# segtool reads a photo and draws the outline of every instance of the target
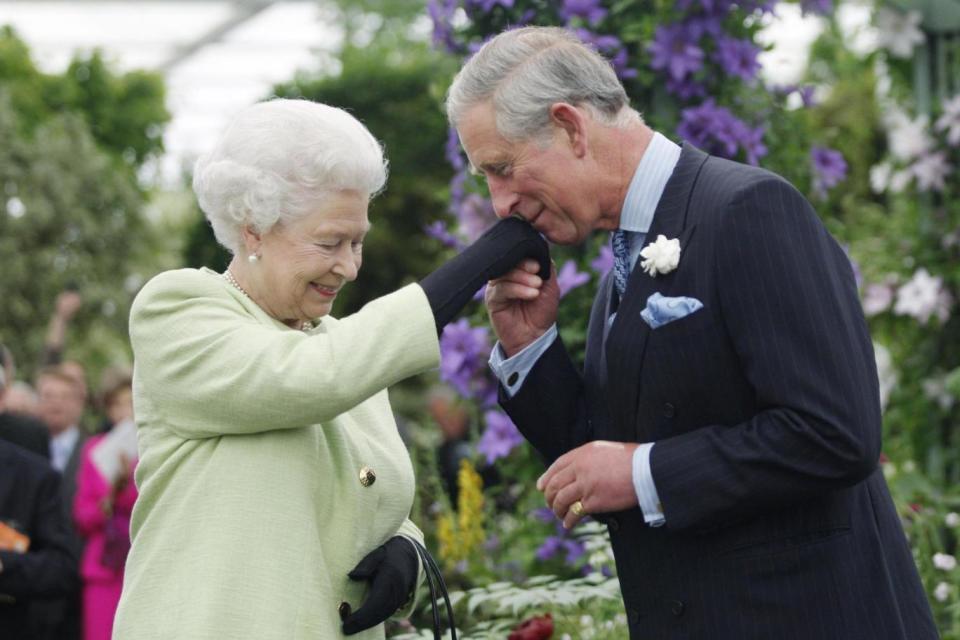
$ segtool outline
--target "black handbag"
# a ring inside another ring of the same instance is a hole
[[[446,607],[447,613],[447,621],[451,635],[451,640],[457,640],[457,635],[453,611],[449,596],[441,571],[432,557],[422,544],[410,538],[420,558],[426,577],[430,593],[432,611],[434,636],[435,640],[442,640],[442,634],[438,600],[438,590]]]

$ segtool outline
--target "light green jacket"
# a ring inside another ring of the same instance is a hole
[[[134,397],[140,456],[135,478],[140,493],[132,515],[132,542],[113,639],[230,639],[281,640],[342,638],[338,608],[345,601],[355,610],[364,600],[365,584],[348,580],[347,573],[371,550],[398,533],[422,540],[422,534],[408,518],[414,494],[414,476],[409,456],[397,432],[386,390],[391,384],[439,364],[438,338],[429,304],[421,288],[413,284],[369,304],[356,314],[339,320],[327,316],[309,333],[291,329],[270,317],[214,271],[185,269],[159,274],[144,287],[132,305],[130,329],[135,360]],[[350,638],[364,640],[384,638],[382,625]],[[359,481],[362,467],[373,469],[377,479],[367,487]]]

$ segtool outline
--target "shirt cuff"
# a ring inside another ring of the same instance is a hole
[[[632,477],[635,490],[646,523],[653,527],[660,527],[666,522],[655,484],[652,476],[650,464],[650,453],[655,443],[645,443],[639,445],[633,454],[632,465]]]
[[[543,335],[510,358],[506,358],[498,340],[491,353],[488,363],[494,374],[499,380],[510,399],[520,390],[527,376],[541,356],[545,353],[555,340],[558,333],[555,323]]]

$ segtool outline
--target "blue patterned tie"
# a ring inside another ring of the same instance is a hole
[[[629,232],[622,229],[617,229],[612,235],[612,247],[614,255],[614,267],[613,265],[615,284],[619,295],[622,300],[625,293],[627,282],[630,272],[630,243]]]

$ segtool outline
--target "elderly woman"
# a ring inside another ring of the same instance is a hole
[[[409,602],[421,572],[413,541],[423,536],[409,518],[414,491],[413,469],[392,417],[386,387],[439,364],[438,333],[485,282],[522,264],[529,267],[531,281],[550,275],[547,244],[524,221],[501,221],[469,248],[422,280],[372,302],[355,314],[338,320],[328,315],[339,290],[357,277],[368,223],[368,201],[386,182],[385,164],[379,144],[356,119],[339,109],[306,101],[275,100],[253,106],[238,114],[212,152],[197,162],[193,187],[219,241],[235,255],[226,272],[185,269],[160,274],[143,287],[132,307],[130,329],[135,358],[134,399],[140,454],[135,480],[140,493],[131,518],[132,541],[113,638],[322,639],[357,633],[360,638],[384,638],[383,621]]]

